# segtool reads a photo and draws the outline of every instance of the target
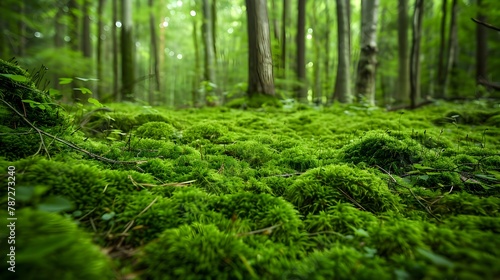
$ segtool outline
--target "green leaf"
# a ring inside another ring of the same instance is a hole
[[[73,88],[73,90],[76,90],[81,91],[82,94],[92,94],[92,91],[89,89],[84,87],[81,87],[77,88]]]
[[[110,220],[111,219],[116,215],[115,212],[109,212],[111,213],[106,213],[102,215],[102,219],[106,221]]]
[[[88,100],[87,101],[92,104],[96,105],[98,107],[103,107],[105,106],[101,104],[97,99],[93,98],[88,98]]]
[[[421,175],[419,176],[418,177],[418,178],[425,181],[429,179],[429,176],[427,175]]]
[[[0,74],[0,76],[3,76],[9,78],[14,81],[19,82],[26,82],[30,80],[26,77],[22,75],[5,74]]]
[[[68,84],[72,83],[73,79],[71,78],[59,78],[59,84],[62,85]]]
[[[497,178],[490,176],[482,174],[475,174],[476,177],[483,179],[494,181],[498,181]]]
[[[98,79],[93,78],[89,78],[75,77],[75,79],[86,82],[91,81],[98,81]]]
[[[42,211],[51,212],[60,212],[69,210],[73,208],[73,206],[71,202],[65,198],[64,198],[60,196],[51,196],[49,197],[48,197],[41,203],[37,206],[37,209]]]
[[[454,265],[453,263],[446,258],[427,250],[421,248],[417,248],[417,252],[421,254],[423,256],[427,258],[435,264],[452,268]]]

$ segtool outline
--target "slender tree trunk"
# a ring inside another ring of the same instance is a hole
[[[352,96],[350,88],[350,55],[349,48],[350,40],[348,16],[348,9],[349,1],[345,0],[336,0],[337,8],[338,30],[338,61],[337,74],[335,84],[335,89],[334,96],[342,103],[352,103]]]
[[[296,74],[297,78],[300,83],[296,90],[297,100],[302,103],[307,103],[307,87],[306,68],[305,53],[306,49],[305,44],[305,39],[306,7],[306,0],[298,0],[298,19],[296,43],[297,45],[297,65]]]
[[[103,37],[104,32],[103,13],[106,0],[98,0],[98,13],[97,15],[98,19],[97,28],[98,32],[97,41],[97,77],[98,81],[97,88],[97,92],[94,94],[97,99],[103,95],[103,88],[104,84],[103,77],[104,79],[103,70]]]
[[[112,0],[112,27],[111,31],[112,35],[112,58],[113,80],[113,97],[114,101],[120,102],[122,98],[121,97],[121,93],[119,89],[119,69],[118,65],[119,55],[118,40],[117,31],[117,27],[116,25],[118,21],[118,0]]]
[[[442,0],[442,14],[440,30],[440,42],[438,60],[437,84],[436,98],[444,98],[445,88],[445,78],[446,74],[447,66],[445,58],[446,54],[445,52],[446,46],[446,34],[447,12],[448,0]]]
[[[132,16],[132,0],[124,0],[122,3],[122,16],[121,39],[121,48],[122,68],[121,66],[122,74],[122,93],[121,95],[123,100],[132,100],[134,92],[135,78],[134,53],[133,27]]]
[[[361,39],[361,53],[358,65],[358,70],[356,88],[357,101],[360,102],[359,96],[363,97],[368,104],[375,105],[375,97],[376,75],[377,60],[376,56],[378,51],[377,44],[376,35],[378,16],[378,12],[379,0],[362,0]]]
[[[249,54],[249,71],[248,94],[250,98],[259,94],[274,96],[275,94],[273,71],[273,66],[271,50],[269,24],[266,0],[246,0],[247,23]]]
[[[17,55],[21,57],[25,55],[26,47],[26,23],[25,19],[26,15],[26,6],[24,2],[25,1],[19,1],[19,19],[18,23],[19,37],[18,42]]]
[[[416,0],[415,5],[412,28],[412,47],[411,51],[410,72],[410,106],[412,109],[416,108],[417,103],[420,97],[420,46],[422,27],[424,0]]]
[[[151,51],[151,58],[153,67],[154,81],[154,88],[153,86],[154,91],[159,92],[160,90],[160,72],[159,67],[158,46],[157,39],[156,22],[154,10],[154,5],[153,0],[148,0],[148,5],[150,12],[149,16],[150,26]],[[148,97],[148,101],[150,105],[154,105],[155,100],[154,99],[154,93],[155,92],[151,91]]]
[[[397,105],[403,104],[407,102],[409,98],[410,80],[409,68],[408,45],[408,28],[409,24],[408,15],[408,0],[399,0],[398,3],[398,85],[396,90],[395,99]]]
[[[290,8],[291,10],[290,0],[283,0],[282,26],[281,27],[281,58],[280,67],[281,71],[279,72],[278,73],[279,77],[286,80],[287,64],[287,28],[290,24]]]
[[[217,47],[216,43],[217,33],[217,0],[212,0],[211,5],[211,21],[212,37],[212,41],[214,56],[214,65],[217,65]]]
[[[324,74],[324,87],[323,92],[328,93],[332,92],[331,77],[331,68],[330,63],[331,53],[331,49],[330,45],[331,43],[330,39],[331,35],[330,26],[333,26],[333,23],[331,19],[329,5],[329,1],[325,1],[325,10],[326,18],[325,23],[327,27],[324,34],[324,48],[325,52],[323,64]],[[330,103],[332,100],[330,97]]]
[[[201,105],[198,91],[200,84],[200,78],[201,76],[200,71],[201,65],[200,58],[200,54],[198,38],[198,26],[197,22],[196,17],[192,16],[193,30],[192,37],[193,35],[193,43],[195,51],[195,67],[192,92],[192,100],[193,104],[195,107],[199,107]]]
[[[204,85],[205,93],[205,104],[212,106],[216,105],[217,103],[215,91],[216,84],[215,65],[215,56],[213,39],[212,20],[212,12],[211,7],[208,0],[203,0],[203,22],[202,29],[204,49],[205,53],[204,60],[204,81],[210,85]]]
[[[487,80],[487,60],[488,56],[487,37],[487,28],[482,25],[476,24],[476,81],[478,85],[480,80]],[[486,21],[486,17],[483,12],[484,8],[483,0],[477,0],[477,5],[478,9],[477,20],[484,22]],[[481,91],[476,92],[479,98],[481,94]]]
[[[448,57],[447,62],[446,69],[444,73],[444,86],[443,91],[444,89],[443,97],[447,96],[448,89],[447,89],[450,82],[450,76],[452,73],[456,73],[456,66],[455,59],[457,54],[458,44],[458,28],[457,23],[458,9],[457,0],[453,0],[451,10],[450,29],[448,39]]]
[[[89,59],[92,55],[92,44],[91,39],[90,20],[89,11],[90,1],[88,0],[84,0],[83,3],[82,10],[83,14],[82,37],[82,44],[81,44],[83,56]]]
[[[314,83],[313,90],[313,99],[312,97],[313,102],[316,106],[320,106],[322,103],[322,76],[321,61],[323,60],[321,44],[322,44],[320,32],[317,32],[313,37],[314,62],[313,67],[313,79]],[[313,30],[320,30],[318,23],[318,19],[317,8],[313,6],[312,16],[310,17],[310,21],[312,25]]]

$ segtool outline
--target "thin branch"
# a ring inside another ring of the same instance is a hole
[[[177,183],[166,183],[158,185],[152,184],[139,183],[135,181],[132,177],[133,176],[128,175],[128,177],[131,181],[133,185],[139,188],[140,187],[144,188],[145,187],[156,187],[173,186],[182,187],[187,186],[196,181],[197,180],[191,180],[183,182]]]
[[[474,18],[472,18],[470,19],[476,23],[491,29],[496,31],[500,31],[500,28],[492,25],[485,22],[483,22]]]
[[[272,232],[272,230],[276,228],[281,226],[283,224],[279,223],[276,225],[275,225],[265,228],[257,230],[244,233],[241,233],[237,234],[238,237],[243,236],[256,234],[266,232]]]
[[[154,200],[137,215],[127,224],[125,230],[119,235],[122,235],[122,237],[116,247],[117,248],[121,247],[122,244],[124,240],[127,235],[127,233],[133,225],[134,224],[136,219],[146,212],[148,209],[152,207],[154,203],[158,200],[159,196],[156,196]]]

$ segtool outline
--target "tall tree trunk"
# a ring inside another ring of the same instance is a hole
[[[322,43],[320,36],[321,32],[317,32],[313,37],[314,62],[313,67],[313,96],[312,100],[315,105],[318,106],[322,104],[322,76],[321,61],[324,60],[323,58],[321,45]],[[313,30],[320,30],[318,23],[318,19],[317,8],[318,7],[314,6],[310,20]],[[329,30],[329,27],[325,28]]]
[[[64,11],[62,7],[57,7],[57,11],[54,20],[54,32],[55,30],[54,39],[54,44],[55,48],[62,48],[64,45],[64,26],[62,23],[62,19],[64,15]]]
[[[259,94],[274,96],[275,94],[272,57],[271,50],[269,24],[266,0],[246,0],[247,23],[249,55],[249,71],[248,96],[251,98]]]
[[[134,92],[135,78],[134,55],[133,25],[132,18],[132,0],[123,0],[122,3],[122,16],[121,39],[121,48],[122,68],[121,66],[122,74],[122,96],[123,100],[132,100]]]
[[[409,24],[408,15],[408,0],[399,0],[398,3],[398,85],[396,90],[395,99],[397,105],[403,104],[407,102],[409,98],[410,86],[409,62],[408,51],[408,28]]]
[[[352,96],[350,88],[350,53],[349,48],[350,40],[348,16],[348,10],[349,0],[336,0],[337,8],[338,32],[338,64],[334,95],[339,102],[344,103],[352,103]]]
[[[306,49],[305,45],[305,41],[306,33],[305,35],[306,12],[306,0],[298,0],[298,19],[296,43],[297,45],[297,64],[296,75],[299,82],[300,83],[297,88],[296,91],[297,100],[302,103],[307,103],[307,89],[306,66],[305,53]]]
[[[325,28],[324,39],[324,46],[325,54],[323,63],[324,75],[324,85],[323,92],[328,93],[332,92],[331,77],[330,75],[331,71],[330,60],[331,56],[330,52],[331,52],[330,42],[331,32],[330,26],[333,26],[333,23],[331,19],[329,5],[329,1],[325,1],[325,11],[326,17],[325,15],[326,20],[325,25],[326,23],[327,28]],[[332,101],[331,97],[329,101]]]
[[[411,50],[410,73],[410,107],[415,109],[420,96],[420,45],[422,29],[423,11],[424,4],[424,0],[416,0],[413,18],[412,31],[412,46]]]
[[[200,59],[200,55],[198,37],[198,27],[197,20],[195,16],[192,16],[193,30],[192,37],[193,35],[193,43],[195,51],[195,67],[192,92],[192,100],[193,104],[195,107],[199,107],[201,105],[200,102],[199,94],[198,90],[200,85],[200,76],[201,78],[200,70],[201,66]]]
[[[487,59],[488,55],[487,38],[487,29],[484,25],[477,24],[476,27],[476,81],[477,83],[482,80],[487,79]],[[483,12],[484,8],[483,0],[477,0],[477,5],[478,11],[477,18],[479,21],[486,22],[486,17]],[[482,94],[479,90],[477,93],[478,97]]]
[[[278,72],[279,77],[283,79],[286,79],[287,66],[286,61],[287,63],[287,28],[290,24],[290,8],[291,10],[290,0],[283,0],[282,26],[281,27],[281,53],[280,72]]]
[[[447,67],[446,61],[445,59],[446,55],[445,51],[446,47],[446,34],[447,12],[448,0],[442,0],[442,14],[440,30],[440,42],[438,58],[437,86],[436,95],[437,98],[445,98],[445,79]]]
[[[81,40],[82,42],[81,46],[82,48],[82,52],[84,57],[89,58],[92,56],[92,46],[91,37],[90,22],[89,7],[91,3],[89,0],[84,0],[83,2],[82,11],[83,15],[82,34]]]
[[[203,0],[203,20],[202,29],[204,49],[205,54],[204,59],[204,82],[212,84],[214,85],[204,85],[205,93],[205,103],[210,106],[213,106],[217,104],[215,87],[216,87],[215,59],[214,44],[213,45],[212,13],[211,7],[208,0]]]
[[[361,39],[361,50],[360,59],[358,65],[358,71],[356,85],[356,95],[358,102],[362,101],[358,97],[363,97],[367,103],[371,105],[375,104],[376,69],[377,65],[377,60],[376,56],[378,51],[377,44],[376,35],[378,16],[378,12],[379,0],[362,0]]]
[[[19,1],[19,19],[18,24],[19,34],[17,54],[19,56],[23,56],[25,55],[26,47],[26,38],[27,40],[26,33],[26,23],[25,19],[26,15],[26,6],[24,2],[25,1]]]
[[[113,99],[118,102],[121,101],[121,93],[119,90],[119,66],[118,68],[119,53],[117,33],[117,27],[116,25],[118,21],[118,0],[112,0],[112,27],[111,31],[112,35],[112,58],[113,80]]]
[[[156,22],[154,10],[153,0],[148,0],[149,14],[150,28],[151,56],[154,79],[155,82],[153,87],[154,91],[159,92],[160,90],[160,72],[159,67],[158,46],[157,39]],[[148,97],[148,101],[150,105],[154,105],[155,100],[154,99],[154,93],[155,92],[151,91]]]
[[[458,8],[457,0],[453,0],[452,3],[451,12],[450,27],[448,39],[448,57],[447,62],[446,69],[444,73],[444,86],[443,91],[444,89],[443,97],[446,97],[448,92],[448,87],[450,80],[450,75],[456,73],[456,61],[455,59],[457,55],[458,47],[458,28],[457,24]],[[453,94],[457,94],[454,91]]]
[[[217,65],[217,47],[216,43],[217,29],[217,0],[212,0],[211,5],[211,20],[212,38],[212,42],[214,53],[214,65]]]
[[[97,28],[98,32],[97,41],[97,76],[98,82],[97,87],[97,91],[95,94],[95,98],[100,98],[103,94],[103,88],[104,84],[103,77],[104,79],[103,72],[103,40],[104,32],[103,13],[106,0],[98,0],[98,13],[97,15],[98,19]]]

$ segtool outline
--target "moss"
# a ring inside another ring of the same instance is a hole
[[[487,197],[483,198],[464,192],[456,192],[445,196],[432,205],[432,210],[435,214],[450,215],[462,214],[467,215],[487,216],[496,217],[500,216],[498,205],[500,205],[500,198],[496,197]]]
[[[412,164],[417,162],[422,159],[424,149],[416,142],[403,135],[396,135],[394,136],[386,133],[374,131],[376,132],[369,132],[358,141],[344,147],[341,152],[341,156],[344,161],[356,163],[364,162],[370,165],[378,165],[386,170],[400,172],[403,170],[408,169]]]
[[[98,246],[92,244],[90,236],[78,229],[74,222],[57,214],[43,212],[27,208],[16,211],[17,222],[15,222],[15,230],[16,234],[15,243],[15,274],[7,270],[8,262],[2,261],[0,275],[1,279],[12,279],[12,274],[17,279],[61,279],[65,280],[80,279],[115,279],[110,260],[102,254]],[[6,238],[6,231],[2,231],[1,239]],[[3,212],[0,215],[5,219],[7,213]]]
[[[251,265],[256,259],[259,256],[241,240],[236,237],[232,234],[219,231],[215,226],[211,225],[193,224],[192,226],[184,225],[176,229],[166,230],[157,241],[150,243],[145,249],[146,254],[143,259],[143,263],[148,268],[145,272],[145,277],[153,279],[251,279],[256,277]]]
[[[216,143],[224,137],[228,132],[227,128],[217,123],[213,122],[207,122],[209,123],[197,124],[189,127],[183,131],[182,140],[184,143],[188,143],[192,142],[196,140],[200,140],[204,139]]]
[[[330,206],[334,206],[339,201],[351,203],[358,207],[362,207],[367,210],[376,213],[390,210],[394,210],[398,208],[398,198],[390,192],[385,183],[378,177],[366,171],[344,165],[331,165],[323,167],[312,169],[299,177],[287,191],[286,198],[291,202],[304,214],[315,213],[327,210]]]
[[[216,200],[211,208],[222,214],[228,219],[241,219],[250,221],[253,230],[257,230],[274,226],[278,226],[271,232],[270,239],[286,243],[294,241],[298,234],[298,229],[301,224],[298,214],[291,204],[280,198],[274,197],[266,193],[256,194],[245,192],[235,193],[221,196]]]
[[[149,138],[157,140],[163,140],[170,139],[172,138],[175,131],[173,127],[173,126],[163,122],[149,122],[142,125],[137,128],[136,133],[138,136],[143,137]]]
[[[286,149],[280,153],[280,158],[279,162],[284,165],[293,169],[299,172],[303,172],[309,169],[314,168],[318,166],[318,161],[313,151],[304,147],[293,147],[295,148]]]
[[[227,146],[226,149],[225,154],[236,158],[246,162],[253,167],[258,167],[269,161],[275,157],[273,151],[266,146],[261,144],[254,141],[246,141],[244,142],[240,142]]]

